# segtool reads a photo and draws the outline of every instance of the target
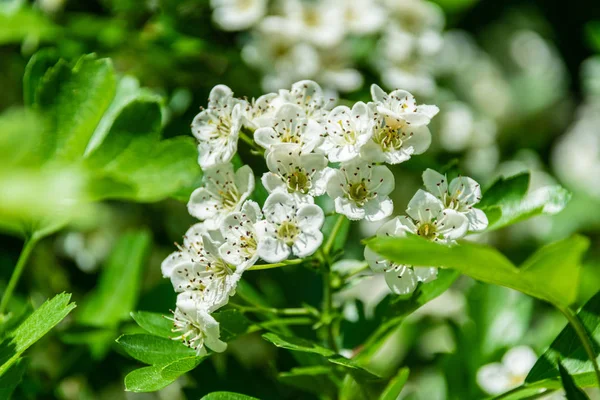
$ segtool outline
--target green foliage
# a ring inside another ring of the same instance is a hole
[[[546,352],[541,356],[528,375],[525,381],[526,385],[531,385],[552,388],[557,388],[561,386],[559,378],[560,374],[558,367],[559,361],[572,377],[577,385],[581,387],[589,387],[597,385],[593,366],[574,328],[568,324],[554,341]],[[600,360],[600,291],[585,304],[577,315],[588,334],[598,361]]]
[[[62,293],[47,301],[36,310],[23,322],[13,331],[9,333],[7,337],[0,345],[0,378],[6,374],[15,374],[14,377],[22,375],[19,369],[20,367],[12,368],[19,360],[22,354],[31,346],[39,340],[70,313],[77,306],[73,303],[70,303],[71,294]]]
[[[528,192],[530,177],[529,173],[524,173],[506,178],[500,178],[489,187],[485,192],[479,206],[488,216],[489,223],[488,230],[494,230],[508,226],[540,214],[556,214],[565,208],[571,196],[567,190],[558,185],[545,187]]]
[[[131,312],[131,316],[138,325],[145,330],[151,334],[160,337],[166,338],[170,338],[172,334],[171,330],[172,328],[172,323],[166,318],[162,314],[143,311],[139,311],[135,312]]]
[[[398,399],[402,390],[408,379],[410,371],[407,367],[401,369],[396,376],[392,378],[380,396],[378,400],[394,400]]]
[[[329,377],[334,373],[332,366],[325,366],[317,365],[319,366],[298,367],[293,369],[288,372],[283,372],[278,375],[278,380],[283,383],[297,388],[304,391],[318,395],[327,395],[331,397],[335,396],[337,392],[337,387],[331,380]]]
[[[368,241],[367,245],[380,254],[398,263],[412,265],[427,265],[455,269],[480,281],[508,287],[556,305],[571,305],[577,297],[579,271],[581,258],[590,243],[585,237],[576,236],[546,245],[531,256],[518,268],[503,255],[492,247],[464,241],[452,247],[431,242],[415,236],[402,238],[374,238]]]
[[[569,374],[565,368],[559,362],[558,366],[561,378],[562,383],[564,388],[567,400],[589,400],[589,398],[584,391],[577,387],[573,379]]]
[[[214,392],[203,396],[201,400],[259,400],[255,398],[237,393],[226,392]]]

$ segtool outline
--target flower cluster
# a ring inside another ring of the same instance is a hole
[[[205,346],[215,351],[222,351],[226,345],[219,340],[219,326],[212,314],[227,303],[243,273],[260,260],[269,263],[280,263],[291,257],[304,258],[313,255],[323,242],[322,226],[326,215],[314,198],[327,195],[333,203],[336,212],[352,220],[380,221],[393,213],[393,203],[389,196],[395,186],[394,175],[383,163],[398,164],[426,151],[432,141],[427,125],[438,112],[436,106],[418,105],[410,93],[399,89],[388,94],[374,84],[371,89],[372,101],[368,103],[358,102],[351,107],[334,105],[324,94],[320,86],[312,81],[299,81],[287,89],[265,95],[251,101],[236,98],[228,87],[219,84],[211,91],[207,107],[196,116],[192,124],[192,132],[198,141],[199,163],[204,172],[203,185],[192,193],[188,205],[188,213],[202,221],[188,230],[178,250],[165,259],[162,265],[163,275],[171,279],[174,288],[179,295],[173,320],[180,339],[201,354],[206,352]],[[468,230],[477,231],[488,225],[484,214],[473,207],[482,196],[478,184],[469,178],[457,178],[448,184],[445,177],[428,169],[424,175],[427,192],[419,191],[407,209],[408,217],[396,218],[382,227],[381,234],[398,236],[410,232],[430,239],[447,243],[465,235]],[[366,257],[375,271],[385,271],[390,285],[396,293],[406,293],[410,287],[407,281],[425,281],[435,278],[435,269],[423,271],[392,264],[367,250]],[[251,199],[256,184],[252,169],[247,164],[236,169],[234,163],[240,137],[254,148],[254,153],[263,155],[268,169],[260,182],[269,194],[261,206]]]
[[[263,86],[265,90],[275,90],[288,86],[296,80],[310,78],[322,83],[327,88],[344,92],[354,91],[362,86],[363,77],[356,67],[357,57],[353,56],[352,48],[357,48],[357,41],[365,40],[365,44],[377,39],[377,50],[372,58],[372,65],[381,74],[383,83],[390,87],[403,87],[425,94],[431,94],[435,84],[431,74],[430,59],[442,47],[441,33],[444,23],[443,13],[435,4],[422,0],[326,0],[317,2],[301,0],[284,0],[272,2],[271,7],[266,0],[212,0],[213,19],[220,28],[227,31],[237,31],[251,29],[250,39],[243,48],[242,55],[246,62],[263,72]]]
[[[406,210],[407,215],[394,218],[383,225],[377,232],[378,236],[404,237],[408,234],[413,234],[432,241],[448,244],[453,244],[456,240],[465,236],[468,231],[476,232],[484,230],[489,223],[484,212],[474,207],[481,199],[481,190],[479,184],[469,177],[458,177],[448,183],[448,177],[428,168],[423,175],[423,179],[426,190],[419,190],[410,201]],[[419,282],[429,282],[437,277],[437,269],[432,267],[404,265],[397,264],[380,256],[369,248],[365,248],[365,258],[373,271],[378,272],[384,272],[386,281],[393,292],[402,295],[412,293]]]

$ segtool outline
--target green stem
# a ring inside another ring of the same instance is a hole
[[[304,325],[310,325],[315,322],[311,318],[303,317],[298,317],[296,318],[274,319],[260,323],[254,326],[248,330],[248,333],[259,331],[265,328],[268,328],[274,326]]]
[[[239,138],[246,143],[253,149],[261,154],[264,154],[264,149],[259,146],[254,142],[252,138],[251,138],[243,132],[239,132]]]
[[[589,339],[589,335],[584,326],[575,312],[571,308],[567,307],[556,306],[565,316],[575,331],[579,338],[594,368],[598,384],[600,387],[600,372],[594,351],[593,346]]]
[[[326,256],[328,256],[334,243],[336,237],[344,222],[345,218],[343,215],[339,215],[339,216],[330,234],[326,243],[323,248],[323,251]]]
[[[238,309],[243,312],[248,312],[267,313],[279,315],[297,316],[302,315],[306,316],[311,315],[310,311],[304,308],[282,308],[282,309],[257,306],[254,307],[244,306],[233,303],[230,302],[230,305]]]
[[[359,268],[358,268],[354,271],[346,276],[345,275],[345,279],[348,279],[357,275],[370,268],[367,262],[365,261],[363,265]]]
[[[291,265],[295,265],[303,263],[303,262],[307,260],[301,259],[295,259],[291,260],[287,260],[282,262],[269,264],[253,265],[253,266],[248,269],[250,270],[260,270],[276,268]]]
[[[38,240],[38,238],[34,235],[26,239],[24,245],[18,260],[15,268],[12,274],[8,284],[5,290],[0,303],[0,315],[4,314],[14,291],[30,255]]]

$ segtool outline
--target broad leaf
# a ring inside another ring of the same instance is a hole
[[[573,379],[569,374],[565,368],[559,363],[558,367],[560,373],[561,379],[566,396],[567,400],[589,400],[589,398],[584,391],[577,387]]]
[[[325,395],[334,398],[337,392],[337,387],[329,378],[333,372],[331,366],[311,366],[307,367],[303,367],[293,368],[291,371],[278,374],[278,380],[286,384],[301,390],[318,395]]]
[[[0,378],[0,398],[5,399],[10,399],[14,391],[21,381],[24,373],[27,367],[27,363],[25,359],[19,358]]]
[[[408,379],[410,370],[406,367],[401,369],[396,376],[392,378],[380,396],[378,400],[397,400]]]
[[[123,335],[116,340],[126,352],[132,357],[147,364],[156,365],[165,365],[184,358],[194,357],[197,353],[192,349],[185,346],[181,342],[146,334],[134,334],[130,335]]]
[[[571,325],[567,325],[554,341],[546,352],[537,361],[525,380],[526,384],[535,384],[539,382],[543,382],[543,387],[554,388],[560,388],[560,374],[557,366],[559,361],[573,378],[579,387],[588,387],[597,385],[593,366],[579,338]],[[600,291],[585,304],[577,315],[588,333],[597,355],[597,361],[600,362]]]
[[[415,236],[401,238],[374,238],[368,241],[368,246],[378,253],[398,263],[412,265],[425,265],[455,269],[478,280],[511,288],[557,305],[566,306],[576,300],[581,258],[590,243],[585,237],[576,236],[547,245],[534,254],[519,269],[503,255],[491,247],[464,241],[457,245],[451,247],[431,242]]]
[[[130,314],[137,324],[151,334],[157,336],[165,338],[169,338],[173,336],[171,329],[173,328],[172,322],[159,313],[148,312],[144,311],[137,311]]]
[[[258,400],[256,398],[241,394],[237,393],[229,392],[214,392],[206,395],[201,398],[201,400]]]
[[[140,368],[129,373],[125,378],[125,387],[127,391],[138,392],[152,392],[162,389],[175,381],[180,376],[196,367],[203,359],[202,357],[195,357],[191,358],[186,358],[175,361],[165,365],[158,365]]]
[[[252,324],[244,315],[237,310],[223,310],[213,314],[213,317],[220,323],[220,328],[221,340],[228,341],[238,336],[246,333]]]
[[[41,338],[68,315],[76,306],[74,303],[70,303],[71,294],[62,293],[47,301],[29,316],[22,324],[9,334],[8,338],[0,345],[0,376],[4,375],[19,358],[22,353]]]

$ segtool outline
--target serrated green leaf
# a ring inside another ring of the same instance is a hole
[[[558,365],[561,379],[567,400],[589,400],[589,398],[584,391],[577,387],[573,379],[562,365],[560,362]]]
[[[196,355],[195,351],[184,345],[181,342],[146,334],[135,334],[131,335],[123,335],[116,340],[130,356],[142,362],[153,365],[166,365],[175,361],[192,357]]]
[[[214,392],[208,394],[201,398],[201,400],[260,400],[253,397],[237,393],[229,392]]]
[[[457,245],[451,247],[431,242],[415,236],[401,238],[372,238],[367,245],[378,253],[398,263],[412,265],[427,265],[445,268],[452,268],[481,281],[511,288],[553,304],[565,306],[571,304],[577,298],[578,283],[580,268],[579,262],[583,254],[588,249],[589,242],[585,237],[576,236],[547,245],[534,254],[523,264],[525,268],[518,268],[503,255],[491,247],[464,241]],[[554,258],[546,256],[554,253]],[[563,249],[562,253],[556,249]]]
[[[172,379],[163,378],[161,375],[162,366],[148,366],[150,367],[145,367],[134,370],[125,376],[125,390],[133,392],[153,392],[164,388],[174,382],[176,378]]]
[[[307,367],[293,368],[291,371],[278,374],[278,380],[283,383],[304,391],[318,395],[325,395],[334,398],[337,392],[336,385],[328,378],[333,372],[333,368],[330,366],[311,366]]]
[[[406,367],[399,370],[397,375],[392,378],[380,396],[378,400],[397,400],[408,379],[410,370]]]
[[[29,61],[24,72],[23,83],[23,96],[25,105],[32,106],[35,102],[40,85],[40,82],[43,78],[47,70],[57,63],[58,59],[58,53],[53,49],[43,49],[34,54]]]
[[[126,319],[135,307],[139,293],[143,268],[146,262],[151,243],[150,233],[144,230],[125,233],[121,236],[113,249],[103,270],[96,290],[89,295],[82,303],[80,312],[77,319],[82,324],[99,327],[116,327],[120,321]]]
[[[23,352],[40,339],[62,320],[76,307],[75,303],[70,303],[71,294],[62,293],[47,301],[36,310],[5,339],[0,346],[0,376],[4,375],[18,359]]]
[[[27,363],[25,359],[19,358],[0,378],[0,398],[5,399],[10,399],[14,391],[21,381],[24,373],[27,367]]]
[[[154,335],[165,338],[170,338],[174,335],[171,330],[173,327],[173,323],[162,315],[163,314],[144,311],[137,311],[130,314],[137,324],[148,332]]]
[[[288,336],[284,337],[271,332],[262,335],[263,338],[278,347],[290,350],[318,354],[327,357],[334,356],[335,352],[310,341],[295,337]]]
[[[539,358],[525,380],[526,384],[535,384],[541,381],[547,382],[543,387],[556,388],[560,387],[558,364],[560,362],[580,387],[588,387],[597,385],[593,366],[580,340],[572,326],[568,325],[564,328],[551,345],[549,349]],[[596,360],[600,362],[600,291],[587,302],[577,315],[588,333],[594,348],[594,352],[598,355]]]
[[[237,310],[225,310],[214,313],[213,317],[219,322],[220,326],[221,340],[226,341],[226,342],[234,338],[247,332],[251,325],[251,322],[241,313]]]
[[[164,366],[161,370],[161,376],[166,379],[175,379],[185,373],[190,371],[199,365],[206,357],[192,356],[194,357],[188,357],[176,360]]]

